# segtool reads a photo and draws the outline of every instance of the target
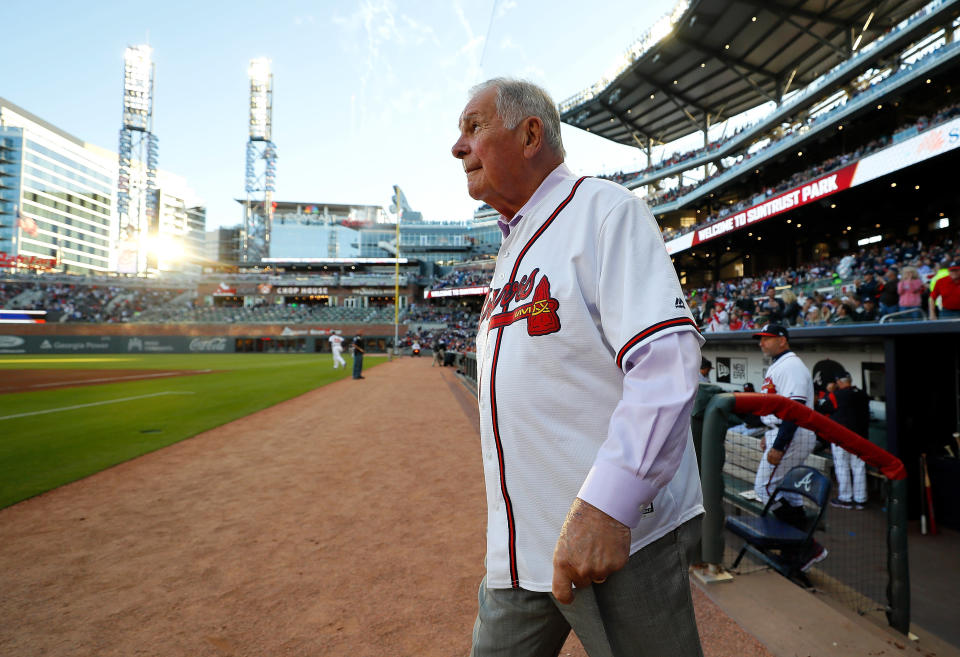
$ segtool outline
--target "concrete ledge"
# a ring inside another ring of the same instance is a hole
[[[919,639],[915,641],[829,601],[826,597],[805,590],[770,570],[761,570],[736,576],[733,581],[714,585],[706,585],[692,579],[707,596],[746,631],[754,636],[777,657],[849,657],[853,655],[923,655],[927,657],[960,657],[960,651],[921,628],[912,627]]]

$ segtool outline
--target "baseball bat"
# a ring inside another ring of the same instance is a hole
[[[937,529],[932,494],[932,488],[926,460],[926,454],[921,455],[922,460],[924,477],[924,482],[927,502],[929,515],[929,527],[931,535],[937,535]]]
[[[958,458],[960,458],[960,432],[957,432],[953,434],[954,441],[956,442],[958,449]]]
[[[920,508],[921,513],[920,518],[920,529],[922,535],[927,535],[928,531],[927,525],[926,506],[925,492],[926,492],[923,476],[923,460],[921,456],[918,480],[919,478],[921,485]]]

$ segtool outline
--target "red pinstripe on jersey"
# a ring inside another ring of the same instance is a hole
[[[616,363],[618,367],[623,368],[622,361],[626,354],[637,344],[643,340],[663,330],[674,327],[688,325],[697,330],[696,324],[692,319],[685,317],[680,317],[663,321],[653,325],[645,329],[634,336],[625,344],[617,354]]]
[[[512,588],[519,588],[519,577],[517,565],[516,544],[516,530],[512,504],[507,488],[504,456],[497,418],[496,385],[496,372],[501,343],[505,326],[494,329],[498,331],[492,359],[490,381],[491,418],[494,437],[497,450],[501,490],[505,505],[508,525],[509,543],[509,563]],[[586,177],[581,177],[573,186],[568,196],[564,199],[525,245],[518,255],[507,284],[512,286],[522,259],[536,240],[543,234],[562,210],[570,203],[579,187]]]

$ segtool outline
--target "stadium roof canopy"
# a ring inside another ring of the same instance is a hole
[[[583,92],[559,104],[562,121],[620,143],[644,147],[673,141],[770,101],[779,102],[788,91],[803,88],[927,4],[929,0],[682,0],[666,20],[631,47],[629,63]]]

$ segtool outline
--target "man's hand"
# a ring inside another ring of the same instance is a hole
[[[770,464],[775,465],[779,465],[784,454],[784,451],[772,448],[767,452],[767,460]]]
[[[572,587],[585,588],[594,582],[601,583],[610,574],[624,567],[628,561],[631,538],[630,528],[577,497],[571,506],[559,536],[553,558],[554,567],[552,589],[553,594],[558,601],[564,604],[572,604],[574,597]]]

